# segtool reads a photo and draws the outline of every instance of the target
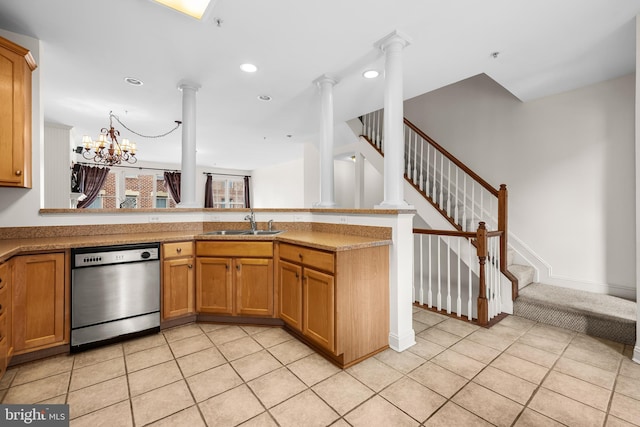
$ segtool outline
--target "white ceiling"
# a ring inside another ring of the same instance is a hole
[[[74,126],[76,135],[89,134],[95,139],[99,129],[108,125],[108,113],[112,110],[126,125],[140,133],[158,134],[172,128],[174,120],[181,120],[181,92],[176,89],[180,81],[189,80],[202,85],[197,95],[197,161],[199,165],[249,170],[299,157],[301,143],[314,140],[319,124],[319,94],[312,81],[326,72],[340,79],[334,90],[335,120],[340,123],[383,106],[384,79],[366,80],[360,76],[366,68],[384,69],[383,57],[373,44],[396,29],[413,39],[404,52],[404,95],[406,99],[483,72],[526,101],[627,74],[635,70],[635,17],[640,11],[640,0],[325,0],[318,2],[299,0],[214,0],[202,23],[149,0],[0,0],[0,28],[42,40],[40,63],[45,120]],[[159,140],[136,138],[141,161],[180,163],[181,131]],[[241,73],[238,66],[246,61],[258,65],[256,74]],[[143,87],[133,87],[123,81],[128,75],[144,81]],[[256,100],[262,93],[274,97],[269,103]],[[497,59],[491,57],[493,51],[501,52]],[[218,27],[215,17],[224,21]]]

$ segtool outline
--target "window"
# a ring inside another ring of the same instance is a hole
[[[165,186],[163,173],[159,174],[155,171],[145,173],[144,169],[140,169],[141,172],[133,174],[123,168],[112,167],[98,197],[86,208],[101,209],[134,208],[175,208],[175,203],[168,193]]]
[[[213,199],[213,207],[218,208],[245,208],[245,195],[244,180],[241,178],[216,177],[214,174],[212,183]]]
[[[156,198],[156,203],[155,207],[158,208],[167,208],[167,198],[166,196],[164,197],[157,195]]]

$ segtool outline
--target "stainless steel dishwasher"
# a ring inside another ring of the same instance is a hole
[[[75,352],[131,337],[159,331],[160,321],[160,276],[159,243],[109,246],[73,249],[71,271],[71,351]]]

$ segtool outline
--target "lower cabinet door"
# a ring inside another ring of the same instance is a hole
[[[303,273],[303,334],[324,348],[334,353],[335,351],[335,297],[334,276],[308,268],[304,268]]]
[[[294,264],[283,261],[279,261],[278,268],[278,273],[279,317],[290,326],[298,331],[302,331],[302,267]]]
[[[194,259],[192,257],[167,260],[163,262],[163,302],[162,315],[163,319],[167,319],[195,313],[194,278]]]
[[[233,303],[232,260],[231,258],[220,258],[198,257],[196,269],[196,310],[202,313],[233,314]]]
[[[272,259],[262,258],[239,258],[234,260],[234,269],[236,292],[236,314],[241,315],[264,316],[273,316],[273,263]]]
[[[49,253],[51,254],[23,255],[14,258],[14,279],[12,289],[12,302],[13,332],[14,349],[16,353],[36,348],[65,342],[65,282],[65,258],[64,253]]]

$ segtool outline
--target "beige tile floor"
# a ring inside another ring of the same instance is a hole
[[[340,370],[280,328],[195,324],[170,329],[161,333],[74,355],[59,356],[11,368],[0,382],[0,398],[3,403],[69,403],[72,426],[305,426],[562,426],[640,426],[640,366],[629,359],[633,348],[511,316],[487,330],[414,307],[414,326],[417,344],[401,354],[388,350],[346,370]]]

